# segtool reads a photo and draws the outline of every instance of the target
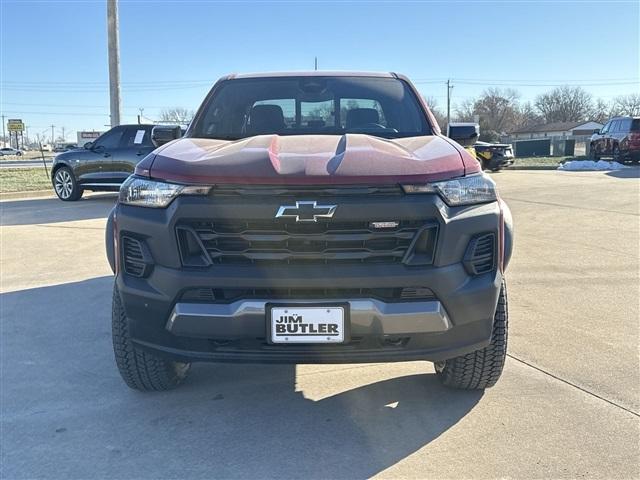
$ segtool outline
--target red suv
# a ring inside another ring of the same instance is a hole
[[[593,134],[590,140],[590,147],[591,157],[596,160],[604,156],[611,156],[616,161],[622,162],[629,160],[636,162],[640,162],[640,117],[616,117],[608,121],[600,131]]]

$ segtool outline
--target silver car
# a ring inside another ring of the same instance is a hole
[[[19,150],[13,148],[7,147],[0,149],[0,156],[13,156],[11,155],[18,156],[22,156],[22,152]]]

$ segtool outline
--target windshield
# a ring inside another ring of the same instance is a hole
[[[361,133],[387,138],[392,138],[429,135],[431,132],[422,109],[411,89],[403,81],[393,78],[353,77],[280,77],[237,79],[223,82],[208,101],[195,123],[190,136],[233,140],[258,135],[270,134],[289,135]]]

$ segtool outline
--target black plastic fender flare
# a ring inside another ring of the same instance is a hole
[[[510,261],[513,252],[514,236],[514,230],[512,214],[508,206],[501,199],[501,205],[503,221],[503,239],[504,239],[502,264],[503,266],[503,270],[505,272]]]
[[[107,219],[105,231],[105,244],[107,260],[114,274],[116,272],[115,257],[114,232],[114,226],[115,206],[111,211]]]

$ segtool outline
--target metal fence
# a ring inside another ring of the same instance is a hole
[[[514,140],[507,138],[500,140],[505,143],[511,143],[514,148],[514,156],[519,157],[542,156],[589,156],[590,150],[590,136],[571,136],[561,137],[554,137],[520,140]]]

